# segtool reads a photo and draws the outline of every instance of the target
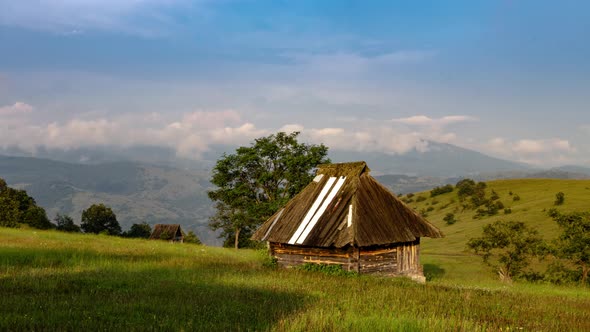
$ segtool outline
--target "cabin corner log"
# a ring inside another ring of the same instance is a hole
[[[417,241],[365,247],[348,246],[341,248],[329,247],[325,248],[319,247],[310,247],[269,242],[270,253],[281,267],[293,267],[309,263],[335,265],[340,265],[343,270],[356,272],[362,274],[369,274],[389,276],[410,276],[423,277],[422,267],[419,263],[419,238]]]

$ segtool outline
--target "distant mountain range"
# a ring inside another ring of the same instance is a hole
[[[82,211],[95,203],[104,203],[112,207],[123,229],[128,229],[133,223],[146,222],[151,224],[162,223],[180,223],[185,229],[197,231],[204,243],[214,244],[218,242],[215,234],[206,227],[212,208],[206,193],[210,187],[208,171],[182,170],[165,166],[158,166],[135,162],[118,162],[93,165],[76,164],[37,158],[0,156],[0,177],[4,178],[10,186],[25,189],[38,203],[46,209],[50,218],[59,213],[70,215],[79,224]]]
[[[204,243],[217,245],[221,243],[207,226],[209,217],[214,211],[206,192],[213,186],[209,183],[210,171],[223,152],[231,152],[236,148],[226,147],[216,147],[203,155],[201,161],[178,158],[172,150],[158,147],[136,147],[125,149],[81,149],[64,151],[56,150],[38,150],[34,158],[19,150],[0,150],[0,152],[13,156],[0,156],[0,177],[5,179],[11,186],[25,189],[41,206],[45,207],[51,219],[56,213],[69,214],[79,223],[82,210],[94,203],[104,203],[112,207],[124,229],[128,229],[132,224],[145,221],[151,224],[160,223],[180,223],[185,229],[196,231]],[[366,161],[377,179],[397,194],[422,191],[449,183],[453,184],[463,177],[469,177],[479,180],[488,180],[502,178],[551,178],[574,179],[590,178],[590,168],[571,165],[542,170],[528,165],[495,158],[473,151],[447,144],[429,142],[428,150],[423,152],[414,150],[402,155],[374,153],[331,151],[330,156],[333,162],[355,161],[362,160]]]

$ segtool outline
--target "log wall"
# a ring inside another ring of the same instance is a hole
[[[354,271],[363,274],[373,274],[393,276],[401,275],[414,276],[423,276],[422,268],[419,262],[419,240],[413,242],[393,244],[381,246],[366,247],[358,248],[350,246],[342,248],[319,248],[299,246],[279,243],[269,243],[271,253],[277,260],[278,264],[282,267],[290,267],[300,265],[307,263],[340,265],[345,271]]]

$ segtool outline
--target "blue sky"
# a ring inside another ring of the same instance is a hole
[[[182,157],[197,158],[213,144],[246,144],[256,137],[281,130],[301,130],[305,141],[325,143],[333,149],[404,153],[412,149],[429,149],[424,140],[447,142],[499,157],[546,166],[575,163],[590,166],[590,42],[590,3],[583,1],[246,1],[103,0],[17,1],[0,0],[0,146],[15,146],[32,151],[41,146],[66,149],[87,146],[128,146],[147,144],[171,147]]]

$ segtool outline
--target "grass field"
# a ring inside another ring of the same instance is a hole
[[[369,277],[343,277],[293,270],[276,270],[263,267],[265,256],[261,251],[228,249],[111,237],[16,229],[0,229],[0,330],[163,330],[244,331],[259,330],[292,331],[316,330],[329,331],[349,330],[374,331],[457,330],[474,331],[481,330],[590,331],[590,292],[589,288],[515,283],[508,286],[496,280],[492,271],[481,263],[479,258],[464,251],[465,238],[480,232],[482,225],[495,219],[473,220],[468,210],[458,214],[459,222],[450,226],[442,226],[442,218],[449,207],[432,211],[430,219],[442,228],[447,238],[424,241],[422,261],[430,281],[423,285],[406,280]],[[584,209],[590,193],[588,181],[554,184],[539,184],[539,189],[546,188],[547,198],[531,189],[536,180],[531,182],[499,181],[490,184],[504,200],[509,189],[521,196],[521,201],[514,202],[511,218],[537,224],[542,231],[550,237],[555,228],[541,210],[551,207],[556,191],[566,192],[566,204],[559,209],[567,210]],[[441,207],[453,193],[436,197]],[[429,198],[416,207],[432,206]]]

